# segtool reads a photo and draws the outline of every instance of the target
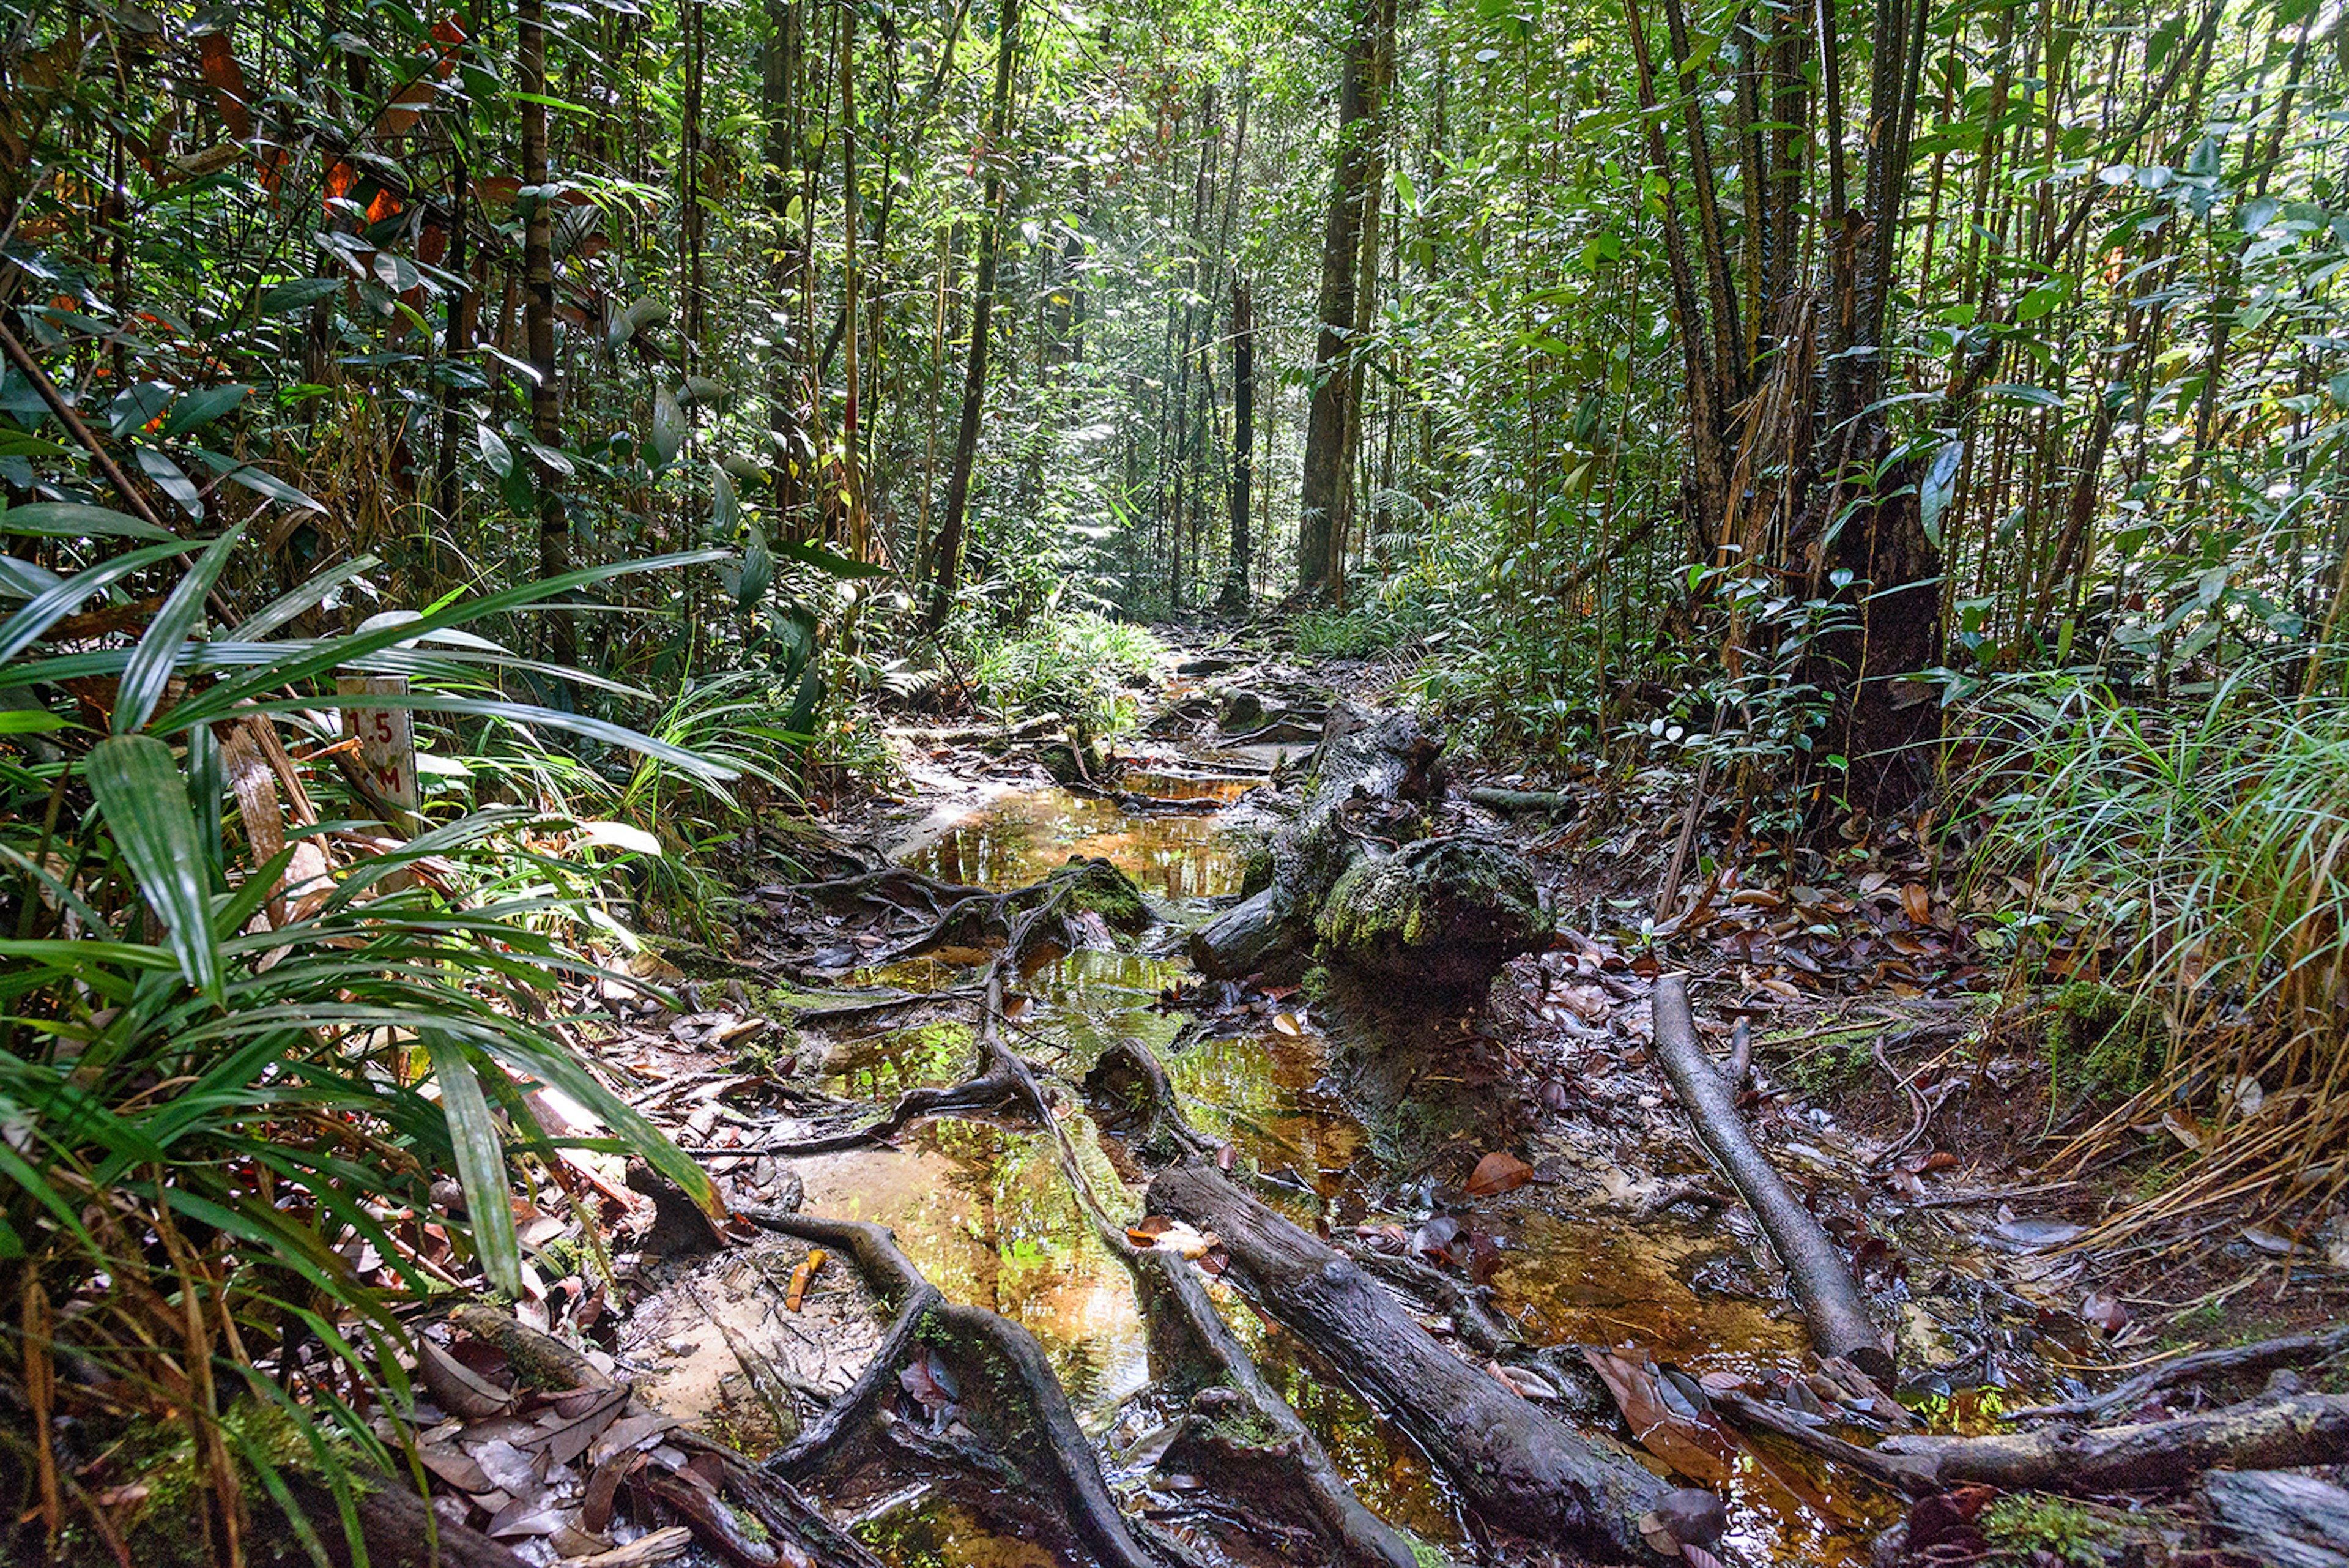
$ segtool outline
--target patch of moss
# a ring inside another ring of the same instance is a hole
[[[1876,1070],[1868,1041],[1861,1038],[1839,1049],[1821,1049],[1787,1063],[1784,1071],[1807,1098],[1815,1099],[1830,1098],[1860,1087]]]
[[[791,1025],[778,1022],[771,1028],[761,1031],[737,1052],[734,1066],[740,1071],[772,1075],[796,1058],[802,1044],[800,1032]]]
[[[1107,859],[1072,857],[1056,877],[1074,876],[1068,899],[1075,909],[1097,914],[1113,929],[1132,934],[1149,925],[1151,917],[1136,886]]]
[[[2054,1082],[2059,1090],[2097,1098],[2123,1098],[2148,1085],[2163,1064],[2164,1045],[2157,1010],[2124,991],[2097,981],[2075,981],[2058,988],[2049,999],[2046,1043]]]
[[[2085,1503],[2034,1493],[2021,1493],[2001,1498],[1985,1510],[1978,1522],[1993,1552],[1992,1562],[2019,1564],[2033,1562],[2036,1553],[2048,1553],[2076,1568],[2098,1568],[2127,1548],[2132,1532],[2116,1514]]]
[[[1276,862],[1270,842],[1259,839],[1249,849],[1243,866],[1239,891],[1240,898],[1245,898],[1271,887],[1276,877]]]

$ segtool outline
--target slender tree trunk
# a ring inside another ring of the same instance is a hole
[[[942,627],[951,608],[965,537],[969,492],[983,404],[990,324],[998,264],[1001,170],[1018,42],[1019,0],[1002,0],[998,30],[996,74],[991,101],[981,204],[981,236],[962,404],[948,480],[945,515],[939,533],[936,576],[925,622],[933,631]]]
[[[551,450],[561,444],[561,407],[557,373],[551,202],[533,201],[525,222],[523,251],[523,314],[529,357],[536,376],[530,391],[531,429],[535,442]],[[550,162],[545,100],[548,97],[543,0],[517,0],[517,32],[522,135],[522,186],[526,190],[549,184]],[[540,573],[543,578],[562,575],[571,568],[569,524],[556,472],[533,453],[532,460],[538,499]],[[553,610],[546,615],[554,661],[569,665],[576,660],[575,632],[567,612]]]
[[[764,194],[773,234],[769,285],[772,297],[768,369],[769,416],[777,507],[786,522],[786,536],[797,538],[796,520],[805,499],[805,465],[811,456],[801,414],[802,343],[791,326],[798,312],[786,310],[784,299],[796,286],[802,267],[790,219],[794,172],[799,160],[799,88],[803,37],[799,0],[769,0],[763,93],[766,124]]]
[[[1300,501],[1298,588],[1306,597],[1325,597],[1336,591],[1349,493],[1345,445],[1354,379],[1350,365],[1360,254],[1372,140],[1378,26],[1381,0],[1349,0],[1350,32],[1342,74],[1335,163],[1325,223],[1317,318],[1319,324],[1314,361]]]
[[[1255,380],[1255,330],[1252,293],[1248,280],[1236,274],[1232,283],[1232,328],[1234,431],[1232,472],[1229,483],[1229,566],[1221,597],[1226,608],[1244,608],[1248,596],[1248,572],[1252,553],[1249,512],[1254,473]]]

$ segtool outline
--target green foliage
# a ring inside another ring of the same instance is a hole
[[[1129,687],[1152,674],[1164,661],[1165,647],[1148,629],[1088,610],[1062,610],[1013,632],[972,631],[968,639],[974,656],[973,676],[996,706],[1008,712],[1059,712],[1081,732],[1102,736],[1119,734],[1133,724],[1138,710]]]
[[[481,695],[488,672],[543,670],[459,628],[490,615],[523,611],[622,572],[678,570],[700,556],[580,572],[349,635],[274,641],[200,634],[222,550],[179,576],[137,640],[58,639],[47,605],[87,596],[107,569],[73,573],[0,622],[0,694],[16,715],[17,755],[0,759],[0,857],[12,877],[0,988],[0,1108],[13,1132],[0,1157],[0,1270],[23,1317],[1,1371],[21,1399],[61,1356],[116,1382],[119,1406],[183,1417],[211,1487],[277,1486],[283,1449],[247,1439],[270,1409],[304,1435],[305,1461],[347,1493],[347,1454],[392,1466],[367,1423],[334,1390],[355,1378],[386,1403],[404,1401],[396,1302],[441,1288],[413,1259],[432,1179],[451,1173],[465,1186],[474,1226],[450,1223],[492,1285],[520,1288],[506,1162],[516,1147],[552,1153],[523,1090],[559,1087],[702,1202],[716,1201],[706,1176],[533,1019],[527,1002],[558,976],[593,971],[561,938],[587,920],[612,831],[599,835],[547,810],[456,804],[388,842],[355,831],[376,809],[313,776],[328,820],[287,822],[259,732],[335,707],[333,671],[401,674],[410,690],[357,704],[419,707],[488,725],[565,729],[725,789],[734,771],[683,747],[579,714]],[[273,1378],[253,1354],[297,1324],[316,1348]],[[67,681],[113,695],[109,736],[93,742]],[[347,1259],[356,1246],[377,1251],[397,1284],[365,1280]],[[542,846],[564,832],[580,834],[565,857]],[[184,1379],[154,1355],[170,1345]]]
[[[2044,1494],[2019,1493],[1999,1498],[1985,1510],[1978,1521],[1997,1562],[2024,1564],[2053,1558],[2073,1568],[2098,1568],[2116,1557],[2130,1537],[2128,1530],[2109,1510]]]

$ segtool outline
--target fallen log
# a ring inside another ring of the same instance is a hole
[[[1736,1108],[1734,1092],[1698,1040],[1682,976],[1660,978],[1653,994],[1653,1031],[1658,1057],[1706,1148],[1744,1200],[1785,1267],[1819,1355],[1846,1357],[1881,1384],[1890,1384],[1897,1367],[1889,1342],[1876,1327],[1841,1252],[1755,1145]]]
[[[2304,1394],[2278,1398],[2262,1398],[2174,1419],[2098,1428],[2064,1422],[2026,1433],[1963,1438],[1899,1435],[1883,1439],[1873,1452],[1927,1490],[1965,1484],[2088,1493],[2143,1490],[2184,1486],[2211,1469],[2272,1469],[2349,1462],[2349,1396]]]
[[[2089,1494],[2178,1488],[2214,1469],[2284,1469],[2349,1461],[2349,1396],[2303,1395],[2261,1398],[2178,1418],[2103,1428],[2064,1422],[2024,1433],[1966,1437],[1897,1434],[1868,1449],[1822,1431],[1794,1413],[1733,1391],[1714,1397],[1714,1404],[1745,1426],[1767,1429],[1810,1451],[1911,1495],[1922,1496],[1972,1483],[2011,1490],[2042,1490]]]
[[[2012,1422],[2072,1416],[2095,1419],[2132,1409],[2158,1390],[2205,1377],[2321,1361],[2349,1350],[2349,1325],[2316,1334],[2290,1335],[2190,1354],[2162,1364],[2125,1382],[2103,1394],[2048,1406],[2028,1407],[2012,1412],[2007,1417]]]
[[[2312,1477],[2286,1472],[2218,1470],[2205,1477],[2200,1491],[2205,1511],[2225,1532],[2278,1568],[2349,1568],[2349,1490]]]
[[[1561,792],[1520,790],[1491,786],[1479,786],[1467,791],[1468,799],[1474,804],[1501,814],[1542,814],[1555,817],[1578,813],[1581,804],[1578,797]]]
[[[1212,1168],[1185,1164],[1161,1172],[1148,1189],[1152,1209],[1217,1234],[1231,1259],[1230,1273],[1265,1311],[1352,1379],[1373,1406],[1395,1419],[1449,1475],[1468,1501],[1493,1522],[1528,1536],[1642,1563],[1661,1561],[1642,1537],[1639,1521],[1665,1490],[1657,1479],[1626,1455],[1604,1451],[1447,1351],[1351,1262],[1233,1186]]]

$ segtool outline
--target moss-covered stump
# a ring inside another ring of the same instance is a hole
[[[1152,918],[1135,884],[1106,858],[1074,857],[1050,876],[1050,887],[1068,886],[1066,909],[1097,915],[1114,930],[1131,937],[1150,925]]]
[[[1495,846],[1470,840],[1439,839],[1407,846],[1397,853],[1358,857],[1330,889],[1313,921],[1320,955],[1325,961],[1390,983],[1454,992],[1483,990],[1510,958],[1546,947],[1550,934],[1529,869],[1522,860]]]

